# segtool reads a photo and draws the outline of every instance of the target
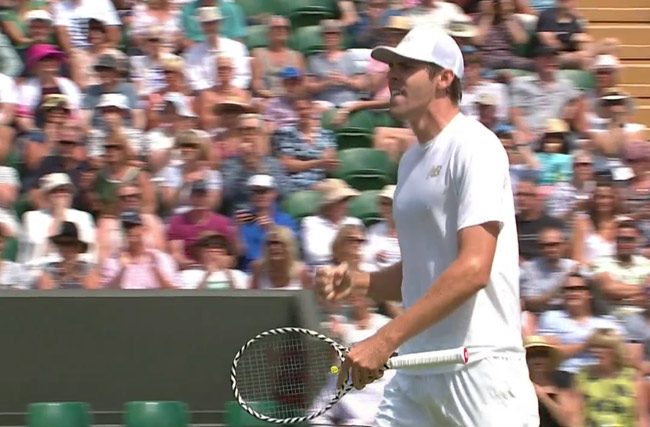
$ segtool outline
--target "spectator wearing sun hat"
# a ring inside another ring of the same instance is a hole
[[[225,55],[232,58],[235,68],[234,86],[244,89],[249,87],[251,78],[248,49],[240,42],[219,35],[219,26],[223,18],[219,10],[213,7],[201,7],[196,9],[196,19],[201,23],[201,27],[206,37],[205,41],[196,43],[189,48],[184,55],[187,67],[187,74],[190,86],[193,90],[200,91],[216,85],[217,74],[215,69],[217,55]]]
[[[245,248],[241,264],[242,270],[249,271],[251,262],[258,259],[262,256],[263,246],[268,230],[275,225],[286,227],[293,231],[295,239],[299,238],[299,229],[297,224],[291,216],[281,210],[277,203],[278,194],[275,181],[271,175],[259,174],[251,176],[247,182],[251,194],[250,199],[251,210],[249,216],[242,218],[239,224],[239,232],[242,243]]]
[[[60,40],[63,49],[68,55],[73,54],[73,50],[82,50],[87,48],[88,44],[88,21],[93,18],[101,20],[105,22],[107,26],[107,32],[109,43],[116,48],[120,40],[121,35],[120,28],[122,24],[119,18],[113,3],[109,0],[64,0],[53,3],[53,16],[58,40]]]
[[[130,116],[131,112],[128,97],[120,93],[107,93],[100,96],[96,109],[104,124],[104,128],[92,128],[88,133],[87,152],[92,157],[101,157],[104,153],[104,142],[112,135],[122,135],[128,140],[130,149],[137,156],[145,156],[148,154],[143,143],[143,135],[142,131],[126,124],[127,120]]]
[[[347,211],[348,202],[361,193],[352,188],[343,180],[330,178],[320,182],[314,189],[323,192],[318,214],[303,218],[301,225],[301,240],[303,245],[304,257],[307,264],[313,267],[321,265],[326,265],[332,262],[332,243],[340,228],[344,225],[350,224],[361,226],[362,223],[360,219],[348,216]]]
[[[377,270],[390,266],[401,260],[401,252],[398,241],[396,227],[392,211],[394,195],[396,189],[395,185],[387,185],[378,193],[377,198],[378,211],[381,217],[380,221],[372,225],[368,229],[367,236],[368,242],[365,255],[367,264],[372,266]]]
[[[229,0],[187,0],[181,10],[181,25],[186,39],[192,42],[200,42],[205,41],[205,35],[202,30],[200,24],[196,19],[196,10],[200,7],[213,7],[219,10],[223,17],[223,21],[219,29],[220,34],[231,39],[242,41],[247,32],[247,19],[252,18],[246,16],[242,8],[237,2]]]
[[[162,62],[166,53],[161,42],[164,35],[164,29],[160,26],[155,25],[148,28],[144,38],[144,53],[131,57],[131,79],[135,86],[138,96],[142,99],[146,100],[146,104],[153,108],[159,102],[159,98],[151,96],[159,91],[165,86],[165,82],[164,71],[162,67]]]

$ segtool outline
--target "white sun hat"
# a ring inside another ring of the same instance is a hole
[[[428,25],[420,25],[412,29],[395,48],[386,46],[379,46],[373,49],[371,54],[372,58],[381,62],[388,63],[398,59],[409,59],[437,65],[445,69],[450,69],[457,78],[462,78],[464,73],[464,63],[462,53],[458,45],[451,36],[441,29]]]

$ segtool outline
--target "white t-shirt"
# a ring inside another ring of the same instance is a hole
[[[0,73],[0,104],[18,104],[18,94],[16,85],[14,79],[4,74]]]
[[[120,26],[121,22],[114,6],[110,0],[79,0],[79,4],[71,0],[63,0],[54,4],[54,26],[68,27],[67,28],[72,46],[78,48],[86,48],[89,44],[87,36],[88,34],[88,21],[92,18],[99,20],[110,26]]]
[[[223,271],[213,272],[208,278],[206,284],[206,289],[231,289],[231,284],[233,289],[247,289],[249,286],[249,279],[247,274],[239,270],[230,269],[230,277]],[[182,285],[182,289],[197,289],[202,282],[205,275],[206,271],[202,269],[187,269],[180,272]]]
[[[301,229],[301,237],[305,259],[308,265],[315,266],[330,264],[332,260],[332,244],[340,228],[344,225],[355,225],[364,226],[360,219],[352,217],[345,217],[339,224],[335,224],[320,215],[306,217],[302,220]]]
[[[493,221],[499,222],[501,226],[489,282],[486,286],[448,316],[401,346],[402,354],[467,346],[486,354],[481,350],[522,352],[519,288],[518,248],[514,205],[506,153],[497,137],[477,121],[460,113],[427,145],[413,144],[401,159],[393,209],[400,243],[403,265],[402,294],[405,308],[414,305],[456,258],[458,253],[457,233],[461,229]],[[453,369],[449,367],[441,367],[438,371]]]

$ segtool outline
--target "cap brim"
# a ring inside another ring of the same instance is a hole
[[[385,46],[378,46],[371,51],[371,57],[376,60],[387,64],[396,60],[397,59],[417,59],[405,56],[399,53],[396,48]]]

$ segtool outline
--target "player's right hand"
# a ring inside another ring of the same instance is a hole
[[[347,263],[343,262],[337,266],[328,266],[320,267],[316,270],[315,279],[315,289],[320,297],[328,301],[338,301],[346,298],[350,295],[352,288],[352,282],[351,277]]]

